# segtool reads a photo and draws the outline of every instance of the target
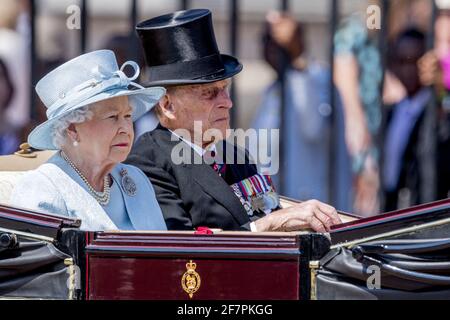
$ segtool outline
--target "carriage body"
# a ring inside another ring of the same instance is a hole
[[[1,235],[0,264],[0,294],[1,298],[64,299],[148,299],[181,300],[212,299],[255,300],[278,299],[288,300],[317,299],[347,299],[450,298],[450,239],[450,199],[373,217],[352,221],[334,227],[330,233],[322,234],[311,232],[267,233],[235,232],[215,230],[213,234],[203,234],[187,231],[110,231],[93,232],[79,230],[80,220],[46,214],[0,205],[0,231]],[[376,281],[368,281],[375,275],[374,270],[379,272],[379,288]]]

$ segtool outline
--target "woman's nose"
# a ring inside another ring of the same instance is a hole
[[[119,121],[120,121],[119,126],[119,132],[122,133],[130,133],[132,130],[133,132],[133,123],[131,119],[132,118],[121,117]]]

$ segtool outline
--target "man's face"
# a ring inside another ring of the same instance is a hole
[[[395,54],[394,63],[392,69],[394,73],[399,79],[405,87],[410,97],[417,93],[421,86],[417,61],[422,57],[425,52],[424,44],[420,40],[409,38],[405,38],[398,43]]]
[[[194,139],[195,136],[194,129],[194,122],[201,122],[202,128],[201,137],[208,130],[215,129],[222,135],[213,139],[207,138],[208,141],[202,141],[203,146],[214,140],[226,139],[227,129],[229,129],[229,121],[230,117],[229,112],[232,106],[232,102],[229,94],[230,80],[222,80],[213,83],[197,85],[191,85],[181,86],[168,90],[168,96],[173,106],[174,118],[171,122],[171,129],[185,129],[189,131]],[[200,132],[195,133],[200,137]],[[201,141],[194,141],[197,143]]]

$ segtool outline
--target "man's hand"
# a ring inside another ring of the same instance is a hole
[[[256,221],[255,224],[258,231],[296,231],[306,229],[312,229],[317,232],[328,232],[332,225],[342,223],[335,209],[331,206],[316,200],[310,200],[292,206],[287,208],[276,211]]]

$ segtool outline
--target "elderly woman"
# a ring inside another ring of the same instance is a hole
[[[110,230],[114,229],[137,230],[166,230],[166,226],[152,186],[142,171],[133,166],[121,164],[130,152],[134,136],[132,122],[151,109],[166,92],[161,87],[143,88],[132,81],[138,77],[139,67],[135,62],[127,61],[119,71],[113,51],[99,50],[78,57],[62,65],[51,72],[38,82],[35,90],[46,107],[48,120],[33,130],[28,139],[29,144],[36,149],[59,150],[49,161],[38,168],[25,174],[14,189],[11,200],[13,205],[44,212],[81,218],[82,222],[81,228],[85,230]],[[135,70],[135,75],[129,79],[122,70],[128,65]],[[129,90],[128,85],[137,86],[137,90]]]

